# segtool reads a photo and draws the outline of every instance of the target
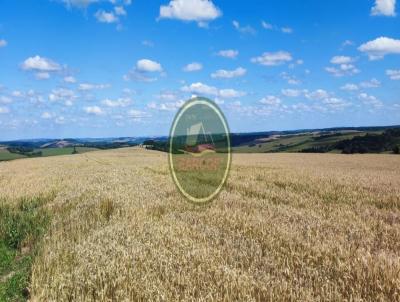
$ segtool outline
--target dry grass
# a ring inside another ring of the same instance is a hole
[[[68,156],[20,160],[0,163],[0,196],[12,203],[23,197],[54,195],[55,199],[46,206],[53,214],[52,223],[45,237],[42,249],[33,266],[31,294],[34,301],[247,301],[400,301],[400,157],[389,155],[356,155],[352,156],[304,154],[235,154],[228,184],[217,200],[205,207],[196,207],[187,203],[175,189],[169,174],[166,155],[161,153],[131,149],[123,149]]]

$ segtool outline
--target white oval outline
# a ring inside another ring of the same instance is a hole
[[[194,203],[197,204],[205,203],[213,199],[221,190],[227,179],[231,162],[231,152],[230,133],[227,124],[226,120],[221,111],[214,102],[205,98],[196,98],[185,103],[178,113],[178,115],[174,118],[174,122],[170,132],[170,137],[169,141],[170,145],[169,152],[169,163],[171,172],[173,176],[174,182],[182,194],[188,199]],[[228,146],[228,160],[225,171],[224,176],[218,187],[210,196],[203,198],[196,198],[187,193],[182,187],[179,182],[176,176],[173,163],[172,156],[172,145],[173,137],[172,135],[175,131],[177,124],[184,112],[195,105],[200,105],[198,104],[208,106],[216,113],[222,122],[225,132],[227,136]]]

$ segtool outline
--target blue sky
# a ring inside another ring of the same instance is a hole
[[[400,124],[400,22],[396,0],[340,0],[332,1],[310,0],[252,0],[246,1],[210,0],[0,0],[0,139],[51,137],[91,137],[167,135],[175,113],[184,101],[194,96],[204,96],[216,101],[226,115],[232,131],[236,132],[348,126]]]

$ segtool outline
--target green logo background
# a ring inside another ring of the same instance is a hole
[[[217,196],[225,183],[227,178],[231,162],[231,157],[230,134],[228,125],[222,112],[219,108],[213,101],[203,98],[196,98],[188,101],[184,104],[177,114],[172,125],[169,140],[169,163],[172,176],[175,183],[180,192],[190,201],[197,204],[203,204],[208,202]]]

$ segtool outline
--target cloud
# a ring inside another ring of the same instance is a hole
[[[293,33],[293,29],[289,27],[282,27],[281,30],[283,33],[289,34]]]
[[[114,7],[114,10],[116,15],[120,15],[125,16],[127,14],[123,6],[118,6]]]
[[[351,46],[354,45],[354,42],[350,40],[346,40],[342,43],[341,47],[342,45],[342,48],[347,46]]]
[[[303,91],[302,90],[294,89],[282,89],[281,93],[285,96],[288,97],[300,97],[298,96],[302,95]]]
[[[9,104],[13,102],[13,99],[7,96],[0,96],[0,103],[5,104]]]
[[[313,100],[321,100],[329,98],[329,96],[330,96],[328,92],[322,89],[317,89],[317,90],[310,92],[306,91],[305,96],[307,98]]]
[[[289,34],[293,33],[293,29],[290,27],[286,26],[282,27],[276,26],[270,23],[263,21],[261,21],[261,25],[264,29],[268,30],[272,30],[281,31],[282,33]]]
[[[223,89],[219,90],[218,88],[204,84],[200,82],[196,82],[198,83],[192,83],[191,85],[182,87],[181,90],[185,92],[189,92],[195,94],[204,95],[208,95],[216,97],[227,98],[237,98],[246,95],[246,93],[241,91],[239,91],[232,89]]]
[[[136,69],[141,72],[162,72],[162,67],[160,63],[147,59],[140,59],[142,60],[138,60],[136,64]]]
[[[368,81],[364,81],[358,84],[358,85],[356,84],[348,83],[339,88],[342,90],[349,91],[356,91],[360,89],[360,87],[365,88],[375,88],[380,87],[381,83],[381,82],[374,78]]]
[[[386,16],[396,16],[395,8],[396,2],[396,0],[377,0],[375,1],[375,5],[371,10],[371,15],[375,16],[379,15]]]
[[[246,93],[242,91],[238,91],[234,89],[220,89],[219,92],[218,96],[222,98],[238,98],[246,95]]]
[[[224,70],[222,69],[215,72],[211,74],[211,77],[214,78],[232,78],[244,76],[246,74],[247,70],[241,67],[238,68],[234,70]]]
[[[343,90],[348,91],[355,91],[359,89],[359,87],[355,84],[348,83],[344,85],[339,89]]]
[[[286,80],[288,84],[293,85],[297,85],[301,84],[301,81],[296,78],[295,76],[291,75],[286,72],[283,72],[279,75],[283,78],[282,79]]]
[[[8,44],[6,40],[2,39],[0,39],[0,48],[7,46],[7,44]]]
[[[159,18],[172,19],[176,19],[184,21],[193,21],[197,22],[200,26],[204,26],[208,22],[213,20],[221,16],[222,14],[218,7],[215,6],[211,0],[171,0],[168,5],[160,6],[160,11]]]
[[[66,121],[65,117],[61,116],[59,116],[55,118],[55,122],[56,124],[60,124],[61,125],[66,123]]]
[[[353,60],[351,57],[345,56],[334,56],[331,60],[330,62],[333,64],[348,64],[354,61]]]
[[[374,78],[368,81],[365,81],[360,83],[360,86],[364,88],[376,88],[380,87],[381,83],[381,82]]]
[[[262,104],[272,106],[278,106],[282,103],[281,99],[275,96],[271,95],[270,95],[263,98],[259,101]]]
[[[227,49],[229,50],[221,50],[216,54],[219,56],[227,58],[233,59],[237,57],[239,53],[237,50]]]
[[[400,80],[400,70],[386,70],[386,75],[392,80]]]
[[[56,62],[50,59],[41,57],[37,55],[36,56],[27,58],[24,62],[20,65],[22,69],[27,71],[46,72],[52,72],[59,71],[63,68]]]
[[[248,25],[246,26],[241,27],[239,22],[235,20],[232,23],[235,29],[241,33],[244,34],[256,34],[256,33],[255,29]]]
[[[64,3],[69,7],[72,7],[85,8],[94,3],[96,3],[100,0],[60,0]]]
[[[85,83],[81,83],[80,85],[79,83],[78,89],[82,91],[96,90],[100,90],[109,88],[112,86],[109,84],[95,84]]]
[[[191,63],[187,65],[183,68],[183,71],[188,72],[192,72],[202,70],[203,67],[202,64],[201,64],[197,62],[192,62],[194,63]]]
[[[97,116],[103,115],[106,113],[103,110],[103,109],[98,106],[89,106],[84,108],[84,111],[88,114],[96,115]]]
[[[41,118],[44,119],[52,119],[54,116],[54,114],[49,112],[44,112],[41,114]]]
[[[334,65],[339,65],[336,67],[331,66],[325,68],[326,71],[336,77],[341,77],[347,75],[352,75],[356,74],[360,72],[353,64],[351,64],[354,60],[354,59],[348,56],[334,56],[330,61],[330,63]]]
[[[133,101],[129,98],[120,98],[116,100],[106,99],[101,102],[104,105],[108,107],[113,107],[111,108],[120,107],[125,107],[131,104],[132,102]]]
[[[58,102],[56,101],[64,102],[64,103],[66,106],[70,106],[74,103],[72,103],[76,98],[77,100],[77,96],[73,90],[62,88],[58,88],[52,90],[48,97],[51,102]]]
[[[157,94],[157,98],[165,101],[173,101],[177,100],[178,97],[176,93],[174,92],[164,91],[166,92],[163,92],[158,95]]]
[[[261,21],[261,24],[263,28],[268,30],[272,30],[274,27],[273,25],[264,21]]]
[[[200,82],[196,82],[198,83],[193,83],[189,86],[183,86],[181,90],[185,92],[189,92],[199,94],[213,95],[216,96],[218,95],[218,90],[216,87],[210,86],[207,85]]]
[[[71,76],[67,76],[63,78],[64,82],[69,83],[76,83],[76,81],[75,77]]]
[[[363,44],[358,48],[358,50],[367,54],[370,60],[378,60],[383,59],[385,55],[392,54],[400,54],[400,40],[398,40],[386,37],[380,37],[376,39]]]
[[[153,42],[149,40],[144,40],[143,42],[142,40],[142,45],[148,47],[154,47],[154,42]]]
[[[251,62],[266,66],[274,66],[281,65],[288,62],[292,61],[293,59],[290,53],[285,51],[279,51],[277,52],[272,53],[266,52],[264,52],[261,56],[252,58]]]
[[[150,73],[160,72],[159,73],[163,72],[163,69],[160,63],[147,59],[142,59],[137,61],[136,66],[125,75],[124,74],[123,79],[127,81],[131,80],[143,82],[152,82],[158,80],[156,79],[158,78],[149,76]]]
[[[18,90],[14,90],[11,94],[13,95],[11,96],[18,97],[24,97],[25,94],[22,92]]]
[[[0,114],[6,114],[10,112],[10,110],[6,107],[0,107]]]
[[[341,98],[331,97],[323,100],[322,99],[322,103],[328,107],[328,109],[335,111],[344,109],[346,107],[351,106],[351,103],[347,102]]]
[[[367,105],[371,106],[375,108],[379,108],[383,106],[383,103],[378,99],[374,96],[366,94],[367,93],[360,93],[358,97],[365,105]]]
[[[352,64],[341,64],[337,67],[326,67],[325,70],[329,73],[336,77],[340,77],[348,75],[349,76],[357,74],[361,71]]]
[[[107,24],[113,23],[117,23],[119,20],[117,16],[112,12],[107,12],[103,10],[98,10],[94,15],[99,22],[104,23],[109,23]]]
[[[184,101],[180,100],[175,102],[160,103],[152,102],[148,104],[148,108],[157,110],[162,111],[175,111],[181,107],[184,103]]]
[[[134,81],[143,82],[152,82],[157,81],[157,78],[148,76],[147,73],[138,71],[139,70],[133,69],[123,76],[123,79],[126,81],[130,81],[130,80]]]
[[[138,110],[132,109],[128,111],[127,115],[137,121],[143,119],[143,118],[147,118],[151,116],[150,114],[140,110]]]

